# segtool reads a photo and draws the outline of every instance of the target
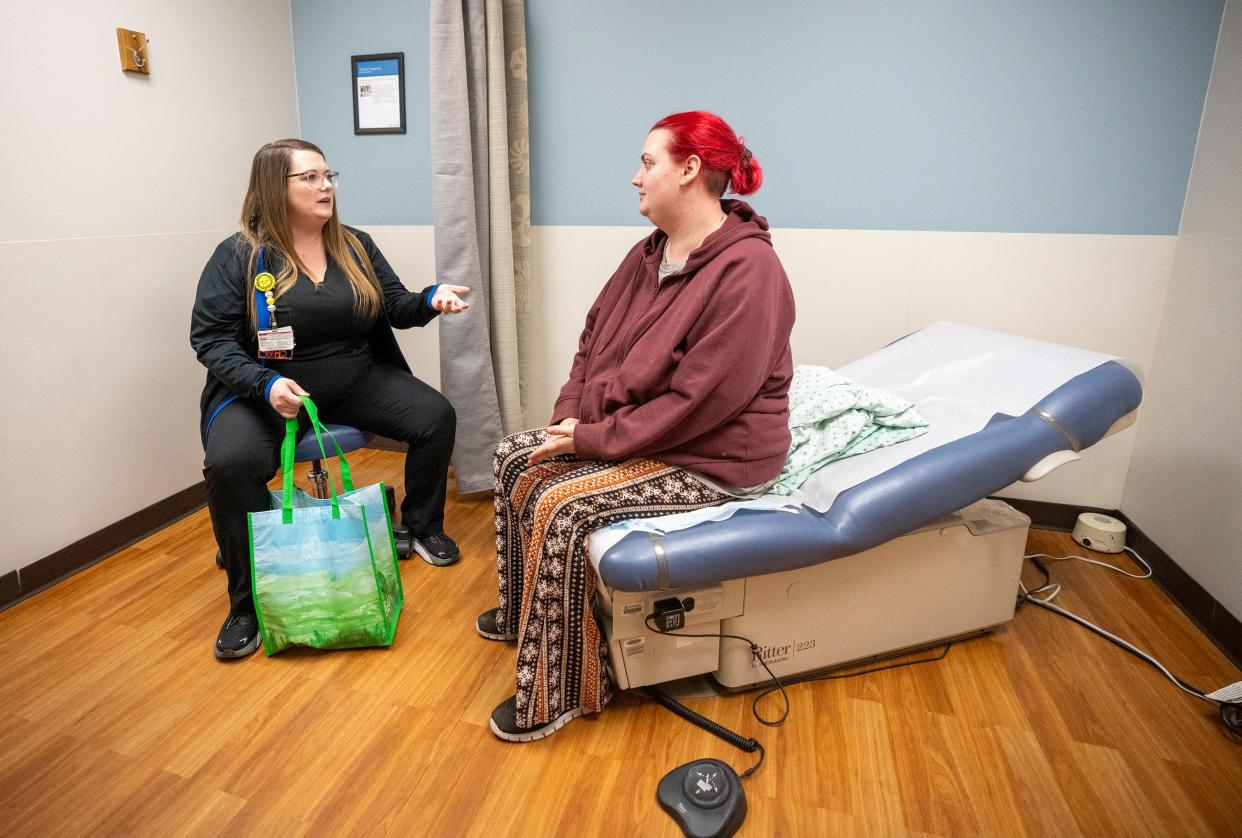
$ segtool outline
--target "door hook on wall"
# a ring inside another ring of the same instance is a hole
[[[151,40],[144,33],[125,29],[117,28],[116,32],[122,71],[150,75],[148,46]]]
[[[133,59],[136,66],[140,69],[145,68],[148,59],[139,53],[145,52],[150,42],[149,38],[143,40],[143,42],[141,46],[133,51]]]

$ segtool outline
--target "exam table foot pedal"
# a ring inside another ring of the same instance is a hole
[[[660,781],[657,792],[660,805],[677,823],[685,835],[695,838],[726,838],[733,835],[741,825],[747,812],[746,797],[738,776],[726,763],[711,758],[693,761],[675,768]]]
[[[759,752],[759,761],[740,776],[727,764],[713,758],[703,758],[677,767],[663,777],[657,788],[657,798],[661,806],[677,823],[685,835],[695,838],[727,838],[735,833],[741,825],[747,812],[747,803],[741,781],[755,772],[764,762],[764,750],[756,739],[744,737],[695,712],[655,687],[649,687],[644,691],[647,696],[675,714],[748,753]]]

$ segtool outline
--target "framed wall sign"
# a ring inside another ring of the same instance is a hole
[[[404,53],[388,53],[387,54],[357,55],[351,57],[353,88],[354,133],[359,135],[368,134],[406,134],[404,95]]]

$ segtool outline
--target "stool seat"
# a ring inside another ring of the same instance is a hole
[[[326,429],[345,453],[364,447],[371,441],[373,435],[362,431],[352,426],[324,423]],[[313,431],[308,431],[299,441],[295,449],[295,461],[306,462],[322,458],[319,445]],[[329,457],[335,456],[335,448],[327,435],[324,436],[324,447]]]

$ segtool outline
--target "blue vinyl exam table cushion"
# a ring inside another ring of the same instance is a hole
[[[1047,456],[1060,451],[1079,451],[1098,442],[1116,421],[1137,409],[1143,389],[1135,374],[1118,361],[1107,361],[1066,381],[1021,415],[995,414],[983,429],[924,452],[841,492],[825,513],[802,506],[796,511],[742,509],[726,520],[704,523],[656,536],[642,530],[628,533],[599,556],[598,571],[605,584],[620,591],[637,592],[706,586],[725,580],[796,569],[861,552],[905,534],[1011,485]]]

